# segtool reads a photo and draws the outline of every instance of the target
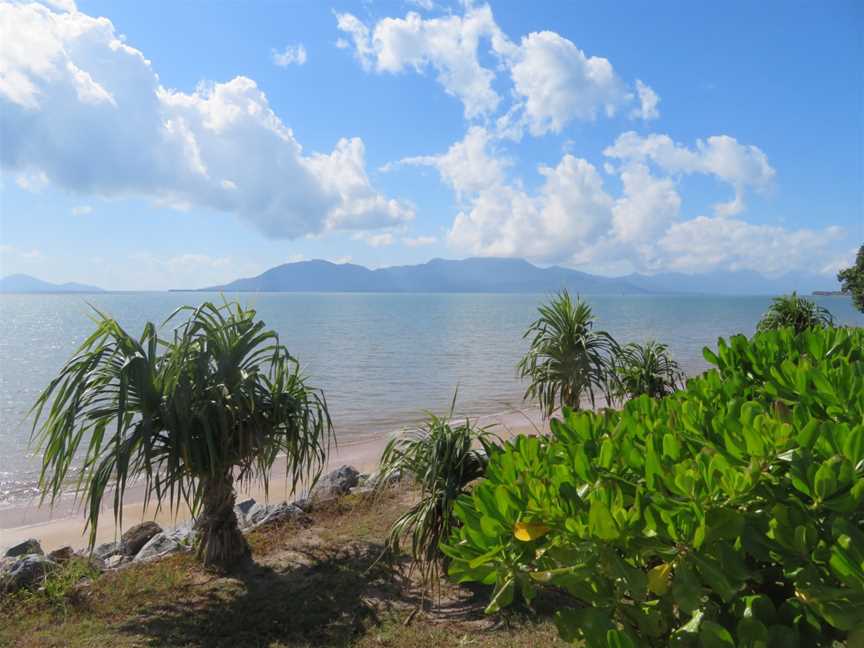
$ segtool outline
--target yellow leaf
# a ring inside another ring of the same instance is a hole
[[[663,595],[668,591],[671,576],[672,566],[670,563],[663,563],[650,569],[647,574],[648,582],[648,589],[652,592],[659,596]]]
[[[535,540],[545,535],[550,530],[548,526],[540,523],[520,522],[516,522],[514,526],[514,535],[519,541],[527,542]]]

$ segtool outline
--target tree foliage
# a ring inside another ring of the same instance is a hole
[[[453,406],[445,419],[430,413],[419,427],[400,433],[389,441],[381,457],[376,487],[379,492],[397,481],[408,478],[420,488],[419,500],[395,521],[391,527],[387,542],[388,549],[395,554],[399,553],[404,537],[410,537],[410,553],[415,567],[419,570],[424,587],[437,582],[443,557],[439,547],[441,541],[449,536],[454,523],[452,510],[455,500],[464,493],[468,484],[481,477],[484,473],[489,453],[493,451],[498,438],[485,427],[476,426],[467,419],[459,423],[453,421]]]
[[[684,383],[684,375],[678,364],[670,354],[667,345],[652,340],[644,344],[630,343],[624,346],[615,354],[613,363],[614,377],[614,391],[617,398],[623,400],[644,395],[654,398],[661,398],[672,393]]]
[[[837,278],[841,285],[843,292],[850,294],[857,309],[864,312],[864,245],[862,245],[857,252],[856,259],[854,265],[839,272]]]
[[[595,320],[590,306],[580,298],[573,299],[565,289],[548,303],[538,307],[539,317],[528,328],[524,337],[530,341],[529,350],[517,366],[520,377],[530,380],[524,398],[537,400],[544,415],[548,417],[561,406],[580,409],[586,397],[594,406],[598,395],[608,398],[610,390],[609,380],[612,358],[619,346],[607,332],[594,330]]]
[[[617,411],[577,412],[567,409],[551,423],[551,437],[518,437],[491,457],[485,478],[453,508],[461,524],[442,548],[451,559],[449,574],[461,582],[480,582],[494,587],[488,612],[503,608],[519,596],[530,603],[540,588],[552,588],[571,597],[555,616],[561,637],[593,647],[623,646],[778,647],[832,646],[834,641],[857,645],[864,635],[864,329],[809,329],[797,335],[790,329],[758,333],[751,341],[739,335],[704,355],[716,368],[688,381],[686,388],[662,399],[636,398]]]
[[[829,311],[806,298],[798,296],[794,291],[791,295],[786,295],[775,298],[769,308],[757,324],[757,330],[762,331],[791,327],[794,331],[799,333],[810,328],[828,327],[833,326],[833,317]]]
[[[236,482],[262,481],[266,489],[270,471],[278,455],[285,455],[287,476],[294,489],[301,480],[314,480],[322,468],[333,432],[323,393],[307,385],[296,361],[263,322],[255,319],[255,311],[227,302],[221,307],[211,303],[178,309],[165,323],[177,324],[172,337],[162,338],[151,322],[137,339],[125,331],[117,321],[97,311],[96,329],[35,402],[33,430],[44,457],[40,480],[43,496],[55,500],[68,485],[71,468],[81,459],[75,491],[85,500],[91,547],[94,541],[103,499],[111,497],[116,521],[122,525],[122,505],[128,484],[142,478],[148,502],[153,497],[159,507],[166,502],[174,509],[184,502],[196,517],[200,540],[199,553],[205,564],[227,566],[248,551],[233,510]]]

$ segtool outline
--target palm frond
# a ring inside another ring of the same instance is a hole
[[[102,501],[112,489],[115,520],[122,525],[122,503],[129,482],[143,478],[147,500],[155,497],[157,508],[167,502],[174,510],[185,502],[196,516],[206,495],[206,484],[260,481],[267,487],[270,471],[278,455],[286,454],[286,476],[293,489],[303,480],[314,480],[322,469],[332,440],[332,425],[323,393],[307,385],[297,362],[264,323],[255,319],[255,311],[227,301],[221,307],[208,302],[196,307],[183,307],[174,312],[162,327],[175,324],[171,338],[160,338],[153,323],[147,324],[137,340],[110,317],[96,310],[96,329],[38,398],[33,409],[33,437],[44,456],[41,474],[42,497],[54,501],[67,488],[70,469],[80,459],[81,465],[75,493],[85,501],[91,545],[95,538]]]
[[[598,395],[609,399],[611,359],[619,346],[607,332],[594,330],[595,320],[590,306],[580,298],[572,299],[565,289],[548,303],[538,307],[539,317],[529,327],[523,337],[529,340],[529,350],[517,365],[519,377],[530,380],[524,398],[537,401],[546,418],[562,405],[578,410],[586,396],[593,408]]]
[[[757,330],[762,331],[790,327],[797,333],[801,332],[810,328],[821,328],[834,326],[834,319],[830,311],[810,300],[799,296],[794,292],[790,295],[786,295],[775,298],[770,306],[757,325]]]
[[[424,589],[438,581],[443,558],[438,544],[449,535],[454,521],[452,513],[453,504],[469,484],[484,474],[488,456],[501,440],[486,427],[479,427],[467,419],[460,423],[452,422],[452,406],[450,416],[443,418],[430,413],[419,427],[403,432],[389,441],[382,454],[376,488],[380,490],[397,480],[410,479],[420,487],[419,500],[392,524],[386,544],[391,553],[398,554],[405,539],[410,538],[409,549],[413,568],[418,569]]]

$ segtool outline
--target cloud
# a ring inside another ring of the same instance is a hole
[[[412,248],[431,245],[437,243],[437,238],[433,236],[419,236],[414,238],[408,237],[402,237],[402,243],[406,246]]]
[[[485,128],[473,126],[468,131],[464,139],[453,144],[446,154],[435,156],[418,156],[403,158],[397,165],[416,166],[430,166],[436,168],[444,181],[454,189],[459,197],[478,192],[487,187],[497,185],[503,182],[506,169],[509,165],[509,161],[486,151],[493,139]]]
[[[128,46],[107,18],[93,18],[80,12],[54,13],[45,6],[2,3],[0,7],[0,31],[19,35],[0,51],[0,167],[20,178],[43,177],[52,184],[75,193],[111,197],[139,196],[152,199],[156,204],[178,208],[201,208],[234,213],[268,236],[293,238],[342,227],[358,229],[395,225],[413,217],[412,209],[375,191],[364,170],[363,143],[358,139],[342,139],[330,154],[306,154],[292,132],[272,110],[265,94],[252,79],[240,76],[223,83],[204,82],[190,93],[164,87],[149,62],[140,51]]]
[[[522,179],[509,177],[511,169],[493,148],[495,141],[480,127],[471,127],[463,139],[438,156],[421,156],[401,161],[405,164],[424,164],[436,168],[444,182],[453,188],[462,205],[447,233],[447,242],[455,251],[482,256],[524,257],[539,263],[561,263],[609,273],[672,271],[696,272],[717,269],[748,269],[775,274],[785,270],[828,267],[837,256],[835,246],[844,233],[838,228],[792,230],[781,227],[753,224],[729,215],[687,217],[680,191],[682,176],[692,173],[711,175],[732,187],[769,187],[775,173],[762,152],[725,136],[711,137],[692,148],[678,144],[668,147],[666,135],[650,135],[638,141],[626,136],[607,149],[607,156],[620,162],[608,168],[620,183],[620,193],[614,194],[594,165],[571,154],[564,154],[556,166],[540,165],[537,170],[544,182],[534,191],[525,190]]]
[[[571,41],[552,31],[532,32],[514,43],[499,27],[488,4],[477,5],[467,2],[463,16],[450,14],[426,19],[416,12],[408,12],[404,18],[384,18],[369,27],[351,13],[336,14],[337,28],[347,36],[336,41],[339,48],[353,48],[354,55],[365,71],[397,74],[409,69],[421,74],[430,69],[437,73],[437,80],[447,93],[462,101],[466,119],[485,118],[495,114],[505,102],[493,86],[500,72],[506,72],[512,85],[509,106],[497,119],[499,135],[518,140],[526,128],[535,136],[560,132],[573,120],[593,121],[599,116],[612,117],[639,97],[640,105],[629,114],[647,119],[657,118],[659,97],[649,86],[638,80],[634,91],[617,74],[607,59],[586,54]],[[481,64],[481,57],[487,47],[495,66]]]
[[[271,50],[271,57],[274,64],[283,68],[293,64],[300,66],[304,65],[307,61],[307,52],[303,44],[289,45],[280,53],[276,49]]]
[[[660,114],[658,108],[660,98],[654,90],[648,85],[637,79],[636,82],[636,89],[640,104],[638,108],[634,108],[630,114],[631,118],[640,118],[646,121],[659,118]]]
[[[844,238],[843,229],[836,227],[828,227],[822,230],[803,229],[791,231],[781,227],[751,224],[739,219],[700,216],[688,221],[672,225],[658,243],[659,250],[665,256],[667,269],[697,272],[720,268],[732,270],[747,269],[771,275],[783,274],[791,269],[823,270],[831,257],[829,245]]]
[[[594,56],[589,57],[571,41],[550,30],[526,35],[510,57],[511,74],[515,91],[520,100],[514,110],[521,110],[532,136],[542,135],[549,132],[560,133],[567,124],[574,120],[594,121],[598,114],[614,116],[619,107],[631,100],[632,96],[607,59]]]
[[[87,215],[93,212],[93,208],[88,205],[83,205],[81,206],[72,207],[71,212],[74,216],[78,216]]]
[[[763,193],[772,187],[776,173],[764,153],[756,146],[739,144],[736,139],[726,135],[711,136],[704,140],[697,140],[695,149],[674,142],[668,135],[654,134],[643,136],[631,131],[618,136],[614,144],[604,150],[605,156],[623,161],[625,166],[637,163],[651,163],[664,172],[671,174],[708,174],[732,186],[736,194],[731,201],[715,204],[715,214],[719,216],[730,216],[740,213],[745,208],[744,191],[749,188]]]
[[[361,233],[354,236],[354,240],[361,240],[371,247],[383,247],[392,245],[395,241],[393,234],[389,232],[385,232],[383,233],[374,234],[368,233]]]
[[[403,18],[384,18],[371,29],[351,13],[336,14],[338,29],[348,35],[353,43],[355,56],[365,70],[383,73],[399,73],[409,68],[421,73],[431,67],[437,74],[437,79],[447,93],[463,101],[465,117],[470,118],[494,111],[501,100],[492,87],[494,72],[482,66],[476,55],[481,38],[499,34],[488,5],[476,8],[469,6],[463,16],[450,15],[438,18],[425,19],[415,12],[410,12]]]

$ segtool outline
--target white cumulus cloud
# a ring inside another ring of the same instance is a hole
[[[71,192],[108,197],[139,196],[152,199],[156,204],[184,208],[207,208],[236,214],[269,236],[291,238],[342,227],[357,229],[394,225],[413,218],[412,209],[374,190],[364,169],[364,144],[358,139],[342,139],[330,154],[306,154],[290,129],[273,111],[265,94],[252,79],[240,76],[223,83],[206,82],[190,93],[164,87],[144,54],[128,45],[107,18],[94,18],[80,12],[56,13],[44,5],[0,3],[0,33],[16,33],[0,50],[0,167],[19,178],[39,178]]]
[[[712,137],[691,147],[673,143],[666,135],[652,135],[640,139],[641,145],[628,136],[607,149],[607,156],[620,162],[608,169],[620,182],[620,194],[607,187],[596,167],[588,161],[566,153],[555,166],[540,165],[537,170],[544,182],[534,191],[525,190],[522,179],[510,177],[510,169],[493,148],[494,142],[482,128],[472,127],[464,138],[439,155],[410,158],[401,163],[431,165],[454,191],[462,205],[447,234],[447,243],[458,252],[484,256],[525,257],[540,263],[559,263],[612,273],[671,270],[695,272],[719,269],[747,269],[776,274],[786,270],[831,267],[843,231],[835,227],[813,230],[754,224],[728,214],[709,216],[688,214],[679,189],[684,175],[695,173],[710,175],[733,187],[769,187],[775,171],[757,148],[742,145],[725,136]]]
[[[573,120],[591,121],[600,116],[613,116],[638,99],[639,105],[630,115],[652,120],[660,115],[657,109],[660,98],[648,85],[638,80],[634,89],[619,77],[608,59],[586,54],[571,41],[553,31],[532,32],[513,42],[499,27],[488,4],[476,5],[467,1],[463,15],[450,14],[427,18],[411,11],[403,18],[386,17],[369,26],[351,13],[336,14],[337,28],[346,36],[338,40],[336,46],[353,49],[354,55],[365,70],[380,73],[399,73],[409,69],[423,74],[428,68],[435,71],[437,80],[445,91],[463,102],[465,118],[483,118],[496,114],[504,104],[505,110],[497,119],[499,133],[517,140],[526,128],[534,135],[560,132]],[[508,93],[509,103],[493,88],[500,71],[508,75],[512,87]],[[483,53],[491,54],[492,64],[481,62]]]

